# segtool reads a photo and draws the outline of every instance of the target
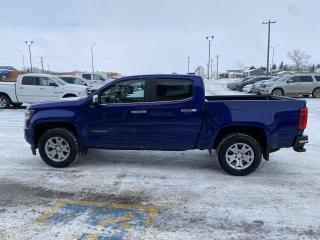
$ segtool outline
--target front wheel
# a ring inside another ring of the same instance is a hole
[[[274,89],[271,94],[271,95],[278,96],[284,96],[284,93],[282,89],[276,88],[278,89]]]
[[[232,175],[240,176],[244,176],[249,174],[256,170],[260,164],[262,156],[261,148],[259,144],[255,139],[248,135],[241,133],[234,133],[223,138],[219,144],[217,148],[218,161],[223,170]]]
[[[0,109],[4,109],[9,108],[11,104],[11,100],[6,96],[2,95],[0,95]]]
[[[46,131],[41,137],[38,144],[39,150],[40,155],[44,162],[53,167],[57,168],[61,168],[69,166],[73,162],[75,161],[78,154],[78,143],[77,139],[73,133],[66,129],[60,128],[57,128]]]

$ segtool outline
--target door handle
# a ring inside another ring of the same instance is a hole
[[[197,109],[181,109],[180,111],[183,113],[190,113],[197,112]]]
[[[40,90],[44,90],[44,88],[40,88]]]
[[[20,89],[24,89],[24,87],[20,87]]]
[[[132,110],[131,113],[134,114],[144,114],[148,112],[145,110]]]

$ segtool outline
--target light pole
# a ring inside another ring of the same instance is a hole
[[[210,79],[210,69],[211,53],[211,42],[212,42],[214,38],[213,34],[211,37],[207,36],[206,39],[208,42],[209,49],[208,64],[207,74],[207,78]]]
[[[23,52],[19,49],[18,48],[18,52],[21,54],[23,67],[23,71],[25,71],[25,63],[24,56]]]
[[[276,46],[271,46],[272,50],[272,59],[271,70],[271,74],[273,71],[274,57],[275,49],[280,45],[274,45]]]
[[[271,24],[275,24],[276,22],[277,21],[273,21],[269,20],[268,22],[263,22],[264,25],[268,25],[268,40],[267,55],[267,65],[266,74],[268,77],[269,73],[269,59],[270,43],[270,36],[271,28]]]
[[[216,66],[217,70],[215,71],[217,71],[216,76],[217,74],[217,80],[219,77],[219,61],[220,55],[217,55],[216,58],[217,61]]]
[[[34,42],[32,41],[25,41],[26,45],[28,46],[29,52],[30,67],[30,72],[32,72],[32,61],[31,50],[31,46],[32,46]]]
[[[93,50],[93,46],[96,45],[96,42],[93,42],[91,45],[91,58],[92,72],[91,80],[94,80],[94,61]]]

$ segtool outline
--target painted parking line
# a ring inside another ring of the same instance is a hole
[[[127,204],[118,204],[98,202],[88,201],[66,200],[58,200],[55,204],[50,207],[49,210],[44,213],[38,218],[38,222],[48,224],[61,224],[65,225],[76,224],[81,224],[95,230],[91,232],[74,233],[75,236],[78,235],[77,239],[84,240],[94,239],[101,240],[107,239],[110,240],[119,240],[121,239],[132,230],[141,230],[149,227],[153,225],[158,212],[157,208],[150,206]]]

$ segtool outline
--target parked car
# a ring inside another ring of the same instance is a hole
[[[61,79],[55,76],[47,74],[40,74],[31,73],[27,74],[19,75],[16,82],[12,82],[0,83],[0,109],[7,108],[11,106],[18,106],[24,103],[35,103],[62,98],[73,97],[86,97],[87,95],[86,91],[88,87],[68,84]]]
[[[250,80],[243,81],[237,84],[236,85],[236,90],[241,91],[245,91],[245,90],[249,92],[252,86],[252,84],[265,80],[268,80],[272,78],[273,77],[267,76],[257,76],[259,77],[255,77],[248,79]],[[248,89],[244,88],[247,86],[250,85],[250,86],[246,88]]]
[[[320,98],[320,75],[310,74],[299,74],[297,75],[288,75],[282,77],[276,81],[266,83],[261,85],[260,90],[260,94],[264,95],[287,96],[302,96],[306,97],[311,95],[315,98]]]
[[[88,87],[87,92],[89,95],[92,91],[93,92],[105,85],[104,83],[94,83],[94,82],[83,78],[79,76],[67,75],[60,75],[59,78],[60,78],[66,82],[66,83],[70,84],[83,85]]]
[[[93,74],[90,72],[85,72],[83,73],[78,73],[77,76],[79,76],[83,78],[89,80],[87,81],[92,81],[93,84],[107,84],[113,81],[114,79],[108,77],[101,73],[93,73]]]
[[[262,84],[265,84],[269,82],[276,81],[281,77],[274,77],[268,80],[264,80],[256,83],[252,85],[251,90],[250,88],[250,93],[254,93],[258,95],[260,95],[260,88]]]
[[[231,90],[235,90],[238,88],[236,87],[238,83],[239,85],[239,83],[247,81],[253,77],[246,77],[246,78],[236,81],[227,84],[227,88],[229,88]]]
[[[303,133],[307,123],[307,110],[305,101],[269,96],[205,96],[205,92],[203,80],[200,76],[192,75],[145,75],[121,78],[103,87],[89,97],[77,100],[46,103],[31,105],[26,109],[25,139],[31,146],[34,155],[39,148],[40,157],[50,166],[59,168],[69,166],[80,153],[85,154],[88,148],[108,149],[182,151],[194,149],[208,149],[210,153],[215,149],[220,166],[227,172],[234,175],[246,175],[254,171],[259,165],[263,156],[267,161],[270,153],[280,149],[292,147],[296,151],[301,152],[305,151],[304,145],[308,142],[308,138]]]

